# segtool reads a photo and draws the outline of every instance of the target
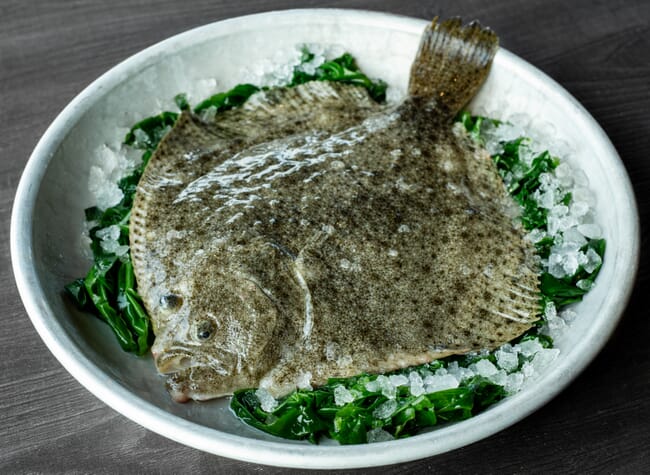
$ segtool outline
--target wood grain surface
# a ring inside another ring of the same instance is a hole
[[[593,363],[562,393],[543,408],[508,429],[465,448],[420,461],[352,473],[650,473],[650,321],[644,295],[650,295],[646,245],[650,200],[650,2],[639,0],[596,1],[588,0],[427,1],[417,0],[352,1],[218,0],[151,1],[145,0],[90,1],[0,0],[0,354],[0,473],[299,473],[303,472],[250,464],[206,454],[166,439],[143,428],[107,407],[72,378],[47,350],[30,323],[16,289],[9,258],[9,223],[13,197],[23,168],[38,139],[63,107],[90,82],[128,56],[165,38],[201,24],[254,12],[301,7],[343,7],[385,11],[426,19],[438,15],[477,18],[498,32],[503,46],[545,71],[573,94],[605,129],[624,161],[636,191],[642,225],[642,249],[640,269],[632,299],[614,336]]]

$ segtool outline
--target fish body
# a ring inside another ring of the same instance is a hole
[[[156,339],[152,349],[159,372],[168,375],[168,387],[175,400],[204,399],[228,395],[241,388],[262,386],[278,397],[300,386],[324,384],[328,378],[350,376],[363,372],[385,372],[455,354],[494,348],[527,331],[538,317],[538,285],[534,249],[517,223],[517,211],[487,153],[453,123],[454,114],[472,97],[484,79],[496,48],[496,35],[475,24],[463,27],[458,20],[434,21],[425,33],[411,72],[408,98],[399,105],[385,106],[374,103],[363,89],[348,85],[312,82],[294,88],[271,90],[254,97],[240,109],[223,112],[210,124],[185,111],[152,157],[138,187],[130,224],[131,250],[140,293],[152,320]]]

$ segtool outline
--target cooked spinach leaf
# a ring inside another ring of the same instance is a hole
[[[518,139],[503,143],[503,151],[492,157],[502,177],[506,180],[508,192],[523,209],[521,220],[525,229],[530,230],[537,228],[544,228],[547,223],[547,210],[539,206],[532,193],[540,187],[540,174],[551,172],[559,164],[559,160],[551,155],[546,151],[535,157],[530,165],[520,159],[520,148],[529,140],[523,137]]]
[[[606,244],[605,239],[590,239],[580,250],[584,253],[591,249],[600,257],[601,263],[591,272],[587,272],[583,266],[579,267],[575,274],[564,278],[557,278],[547,272],[542,273],[540,280],[540,289],[546,301],[551,301],[559,308],[582,300],[583,296],[587,293],[593,284],[600,270],[604,256]]]
[[[153,151],[159,142],[175,123],[178,117],[178,113],[166,111],[158,115],[144,119],[133,126],[124,139],[124,144],[147,151]]]
[[[366,88],[372,99],[378,102],[385,102],[387,85],[384,81],[380,80],[373,81],[361,71],[353,57],[350,54],[346,53],[341,56],[332,60],[325,62],[316,68],[314,73],[308,73],[303,70],[300,65],[295,68],[292,80],[289,84],[290,87],[316,80],[321,81],[333,81],[351,84],[359,85]],[[314,56],[308,51],[303,50],[302,60],[302,64],[309,62]]]
[[[389,434],[388,438],[401,438],[413,435],[423,428],[466,419],[477,414],[506,396],[505,389],[480,376],[476,376],[462,383],[459,387],[414,396],[407,376],[411,374],[432,374],[432,370],[446,368],[448,363],[458,361],[459,356],[416,367],[381,375],[364,374],[349,378],[331,378],[326,385],[313,390],[298,390],[279,401],[278,406],[270,412],[263,410],[255,389],[238,390],[232,398],[231,407],[235,414],[250,425],[276,436],[293,439],[306,439],[315,444],[323,436],[329,437],[343,444],[367,443],[369,434],[379,429]],[[387,386],[378,382],[398,375],[404,376],[402,383],[387,392]],[[336,394],[342,390],[348,397],[343,399]],[[486,358],[476,356],[474,362]]]
[[[260,87],[250,84],[239,84],[228,91],[216,94],[201,102],[194,108],[194,112],[197,113],[204,111],[210,108],[215,108],[215,112],[221,112],[241,105],[248,100],[249,97],[262,89]]]
[[[147,352],[153,341],[153,333],[148,316],[137,292],[131,259],[129,251],[119,256],[105,250],[97,234],[100,230],[113,226],[119,226],[118,244],[128,245],[129,219],[137,184],[150,157],[160,141],[176,120],[178,113],[165,112],[157,116],[151,117],[137,123],[126,135],[124,143],[144,151],[141,163],[132,173],[119,181],[118,186],[123,193],[123,198],[118,204],[103,211],[96,207],[85,209],[86,220],[96,223],[89,233],[93,258],[93,264],[85,278],[76,280],[66,286],[65,290],[79,309],[95,315],[107,323],[115,335],[123,350],[141,355]]]

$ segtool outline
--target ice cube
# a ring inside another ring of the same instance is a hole
[[[545,190],[551,189],[553,188],[552,183],[554,180],[551,174],[547,173],[541,173],[538,178],[538,180],[540,184],[540,189]]]
[[[533,160],[541,153],[529,144],[523,144],[519,150],[519,158],[525,163],[529,165],[532,164]]]
[[[436,375],[429,376],[425,378],[423,382],[425,387],[425,391],[427,394],[439,391],[455,388],[459,386],[459,382],[454,376],[450,374],[440,376]]]
[[[146,143],[149,141],[149,137],[147,133],[141,129],[140,128],[133,130],[133,134],[135,138],[136,142],[142,143]]]
[[[560,316],[564,321],[568,323],[572,323],[576,318],[577,314],[574,310],[570,309],[566,309],[561,312]]]
[[[265,388],[260,388],[256,390],[255,394],[259,401],[262,409],[267,412],[272,412],[278,407],[278,402]]]
[[[566,229],[562,235],[562,241],[567,244],[571,244],[577,248],[580,248],[586,244],[587,242],[583,234],[580,233],[576,227],[571,227],[568,229]]]
[[[570,213],[574,216],[578,217],[582,217],[586,215],[590,211],[590,207],[586,202],[582,201],[577,201],[573,200],[570,204]]]
[[[129,245],[121,245],[118,241],[121,232],[119,225],[112,225],[96,231],[96,235],[100,240],[100,245],[105,252],[113,254],[119,257],[125,254],[129,251]]]
[[[553,276],[557,278],[563,278],[566,274],[564,270],[563,261],[564,260],[562,255],[554,253],[550,253],[547,263],[548,272]]]
[[[486,359],[482,359],[469,366],[474,370],[477,374],[484,377],[488,377],[494,374],[498,371],[497,367],[490,361]]]
[[[117,225],[112,225],[101,229],[96,232],[96,236],[102,240],[117,240],[120,235],[120,227]]]
[[[519,126],[512,123],[502,123],[496,130],[495,134],[495,138],[499,140],[504,142],[514,140],[520,137],[525,135],[524,130]]]
[[[440,368],[439,368],[435,371],[435,375],[438,376],[444,376],[448,374],[448,372],[446,368],[442,367]]]
[[[593,281],[581,279],[576,282],[576,287],[580,289],[588,292],[592,289],[594,285]]]
[[[548,234],[552,236],[557,234],[561,224],[560,219],[554,215],[550,214],[547,217],[547,230]]]
[[[424,388],[424,384],[421,376],[416,372],[413,371],[409,373],[410,391],[413,396],[419,396],[425,392]]]
[[[543,349],[537,352],[531,362],[535,372],[536,376],[539,376],[543,370],[544,370],[556,359],[560,352],[559,348],[550,348],[546,349]]]
[[[460,367],[458,363],[455,361],[448,364],[447,369],[448,373],[452,375],[460,382],[475,376],[475,373],[470,368]]]
[[[108,173],[98,166],[91,166],[88,181],[88,189],[95,198],[96,204],[99,209],[104,210],[118,204],[123,198],[123,193]]]
[[[116,255],[118,257],[124,256],[130,249],[128,245],[122,245],[115,241],[108,240],[104,241],[101,241],[101,246],[104,251],[108,253]]]
[[[505,386],[507,383],[507,377],[508,375],[504,369],[501,369],[487,377],[488,381],[492,382],[494,384],[501,386]]]
[[[580,224],[577,228],[579,232],[588,238],[594,239],[601,238],[602,234],[600,227],[596,224],[591,223],[587,224]]]
[[[311,372],[307,371],[302,373],[298,376],[298,380],[296,382],[296,386],[301,389],[305,389],[310,390],[314,388],[311,385],[311,380],[312,376]]]
[[[531,127],[531,133],[536,141],[542,143],[548,144],[554,142],[557,135],[557,129],[555,125],[551,122],[547,121],[541,121],[543,122],[536,123],[534,127],[535,128]]]
[[[533,229],[533,230],[529,232],[526,236],[529,241],[533,243],[536,243],[540,241],[545,238],[547,234],[544,230],[540,229]]]
[[[550,301],[546,303],[544,310],[544,314],[545,318],[549,319],[558,317],[557,316],[557,311],[554,302]]]
[[[533,195],[538,204],[541,208],[550,209],[554,207],[557,199],[555,190],[551,189],[543,192],[536,191],[534,195]]]
[[[511,351],[507,351],[502,348],[495,352],[495,356],[497,361],[497,365],[502,369],[511,372],[517,369],[519,362],[517,354]]]
[[[377,419],[386,419],[392,416],[397,408],[397,401],[394,399],[389,399],[378,406],[373,412],[373,416]]]
[[[409,379],[406,376],[402,375],[392,375],[390,376],[389,377],[389,381],[396,387],[407,385],[409,383]]]
[[[548,318],[545,325],[542,329],[542,333],[548,335],[555,340],[562,336],[568,327],[567,323],[566,323],[562,317]]]
[[[580,250],[575,252],[571,252],[564,255],[562,265],[565,275],[572,275],[576,273],[580,264],[579,260],[579,256]]]
[[[325,354],[327,361],[334,361],[336,360],[338,356],[340,351],[340,347],[338,343],[332,342],[328,342],[325,349]]]
[[[562,187],[566,188],[570,187],[573,183],[573,176],[572,178],[573,171],[570,165],[566,162],[563,162],[558,165],[554,171],[555,175]]]
[[[394,440],[394,437],[390,433],[379,427],[380,428],[374,428],[367,432],[367,443],[374,443],[387,441]]]
[[[556,156],[561,157],[566,157],[572,155],[575,151],[574,147],[568,142],[562,139],[556,139],[553,144],[549,144],[549,149],[553,151]]]
[[[512,347],[518,348],[522,355],[527,356],[531,356],[535,354],[544,348],[542,346],[537,339],[531,339],[523,341],[518,344]]]
[[[522,365],[521,372],[525,379],[531,378],[535,371],[534,368],[530,362],[526,362]]]
[[[335,404],[338,406],[342,406],[346,404],[354,401],[355,397],[348,389],[341,385],[337,385],[334,390],[334,394]]]
[[[528,129],[530,125],[531,121],[531,116],[524,113],[520,113],[516,112],[518,113],[513,113],[507,116],[507,122],[511,124],[516,124],[512,127],[516,127],[518,131],[520,131],[522,136],[524,134],[524,130]]]
[[[548,302],[545,307],[544,314],[544,318],[546,319],[546,323],[541,332],[550,336],[554,339],[558,338],[566,330],[567,326],[566,322],[557,314],[557,310],[553,302]]]
[[[591,248],[589,248],[586,253],[587,262],[584,265],[585,272],[592,273],[602,264],[602,259],[597,252],[596,252]]]
[[[589,189],[582,186],[576,186],[572,191],[572,197],[573,201],[578,201],[586,203],[592,209],[596,204],[594,195]]]
[[[365,386],[368,391],[373,392],[380,392],[386,397],[393,400],[396,396],[396,389],[394,385],[390,382],[389,378],[384,375],[380,375],[373,381],[368,382]]]
[[[371,380],[365,384],[365,389],[370,392],[376,392],[380,391],[380,387],[377,381],[375,380]]]
[[[523,385],[525,377],[521,372],[515,372],[508,375],[505,383],[504,388],[507,394],[510,395],[514,394],[520,391]]]

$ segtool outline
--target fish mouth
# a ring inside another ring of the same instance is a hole
[[[171,354],[164,354],[154,355],[155,364],[157,369],[160,374],[171,374],[179,372],[195,366],[197,364],[189,354],[176,352]]]

